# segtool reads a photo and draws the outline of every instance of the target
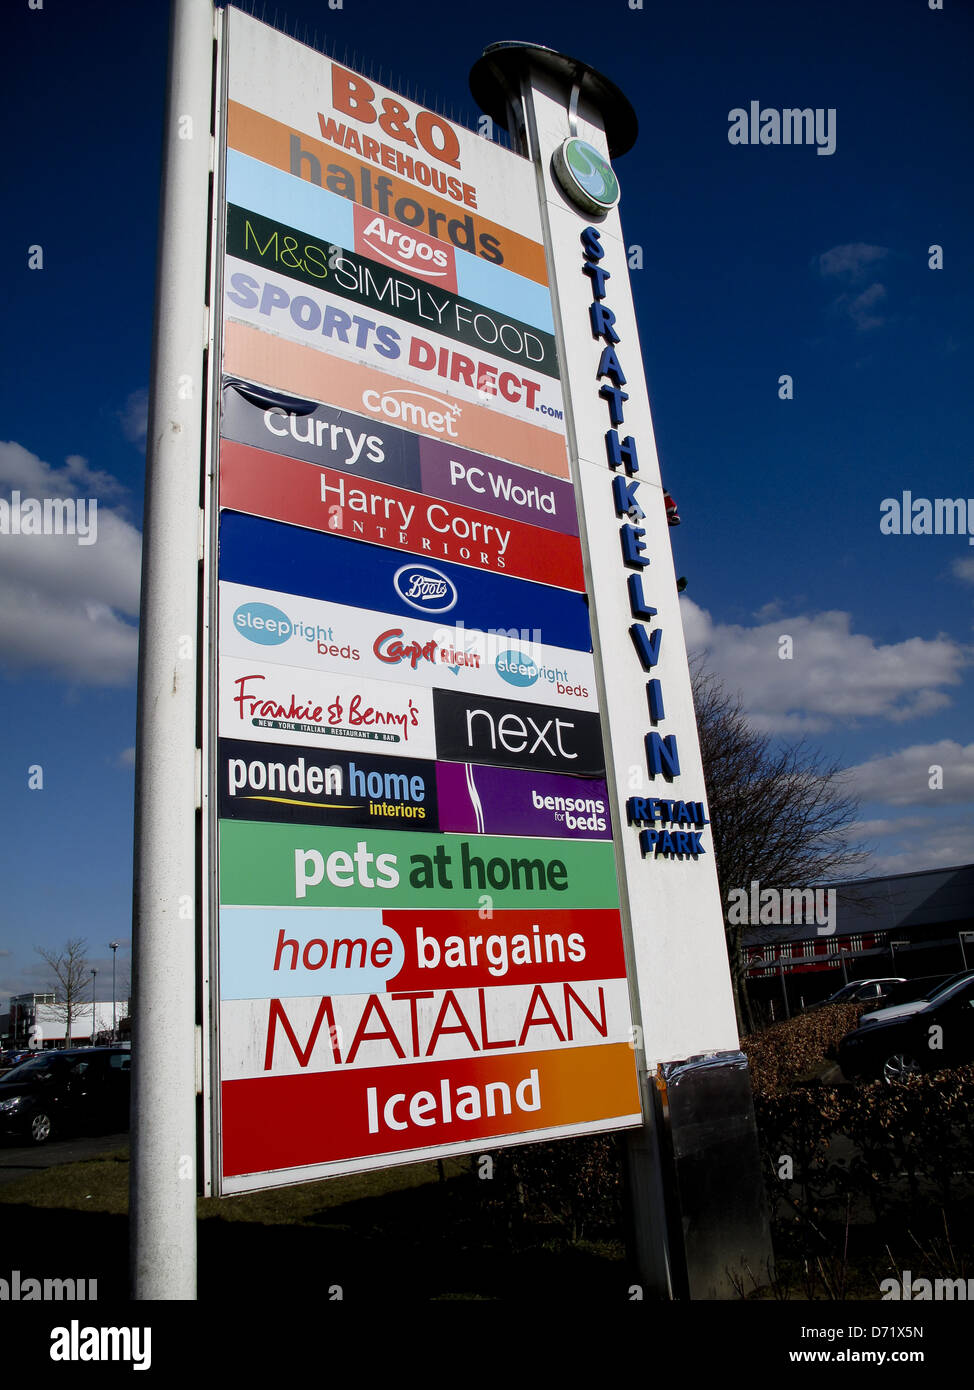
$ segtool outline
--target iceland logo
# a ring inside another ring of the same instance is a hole
[[[399,568],[394,575],[394,586],[401,599],[411,607],[421,612],[443,613],[453,608],[458,600],[457,590],[451,580],[439,571],[429,566],[414,563]]]

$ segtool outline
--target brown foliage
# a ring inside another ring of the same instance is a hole
[[[741,1049],[748,1057],[754,1096],[768,1097],[780,1095],[791,1089],[799,1078],[824,1065],[841,1038],[854,1027],[863,1010],[862,1004],[837,1004],[809,1011],[789,1020],[779,1022],[742,1039]]]

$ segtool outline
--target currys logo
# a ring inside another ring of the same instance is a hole
[[[292,622],[280,609],[263,602],[249,602],[238,607],[233,618],[234,626],[248,639],[261,645],[279,645],[288,640],[294,630]]]
[[[495,668],[500,676],[511,685],[524,688],[533,685],[537,682],[540,673],[537,665],[529,655],[515,650],[507,650],[499,654],[495,661]]]
[[[399,568],[393,578],[394,586],[401,599],[415,609],[422,612],[443,613],[453,608],[458,600],[458,592],[450,579],[439,571],[429,566],[413,563]]]

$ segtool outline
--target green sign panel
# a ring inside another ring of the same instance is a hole
[[[442,835],[230,821],[220,825],[220,892],[222,905],[471,909],[616,908],[619,904],[612,842],[548,840],[513,837]]]

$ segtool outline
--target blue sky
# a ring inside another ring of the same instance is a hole
[[[852,770],[875,873],[938,867],[974,859],[971,635],[974,553],[966,535],[881,535],[880,504],[885,497],[974,498],[970,389],[972,366],[971,9],[955,0],[934,11],[925,0],[826,0],[802,6],[748,0],[675,6],[502,1],[458,12],[453,0],[344,0],[340,9],[294,0],[265,12],[280,27],[309,26],[393,86],[424,89],[431,106],[475,123],[466,76],[485,44],[504,38],[530,39],[586,59],[613,79],[637,107],[641,137],[618,163],[624,232],[644,263],[632,276],[661,460],[685,524],[672,535],[678,571],[690,577],[684,626],[762,727],[791,738],[804,734]],[[98,541],[0,536],[0,697],[5,729],[0,765],[4,889],[0,911],[0,997],[48,984],[34,947],[87,936],[101,998],[109,995],[112,938],[130,939],[137,593],[168,5],[105,0],[97,6],[20,5],[8,15],[6,213],[2,228],[6,325],[0,393],[0,496],[98,498]],[[819,156],[814,146],[730,145],[728,113],[750,105],[835,109],[835,153]],[[777,659],[782,634],[794,638],[793,660]],[[928,268],[929,246],[943,246],[943,270]],[[781,375],[793,377],[793,400],[778,399]],[[43,247],[43,268],[28,269],[29,247]],[[43,788],[28,789],[28,768],[43,768]],[[943,788],[929,789],[930,766],[943,766]],[[127,982],[128,948],[119,951],[120,985]]]

